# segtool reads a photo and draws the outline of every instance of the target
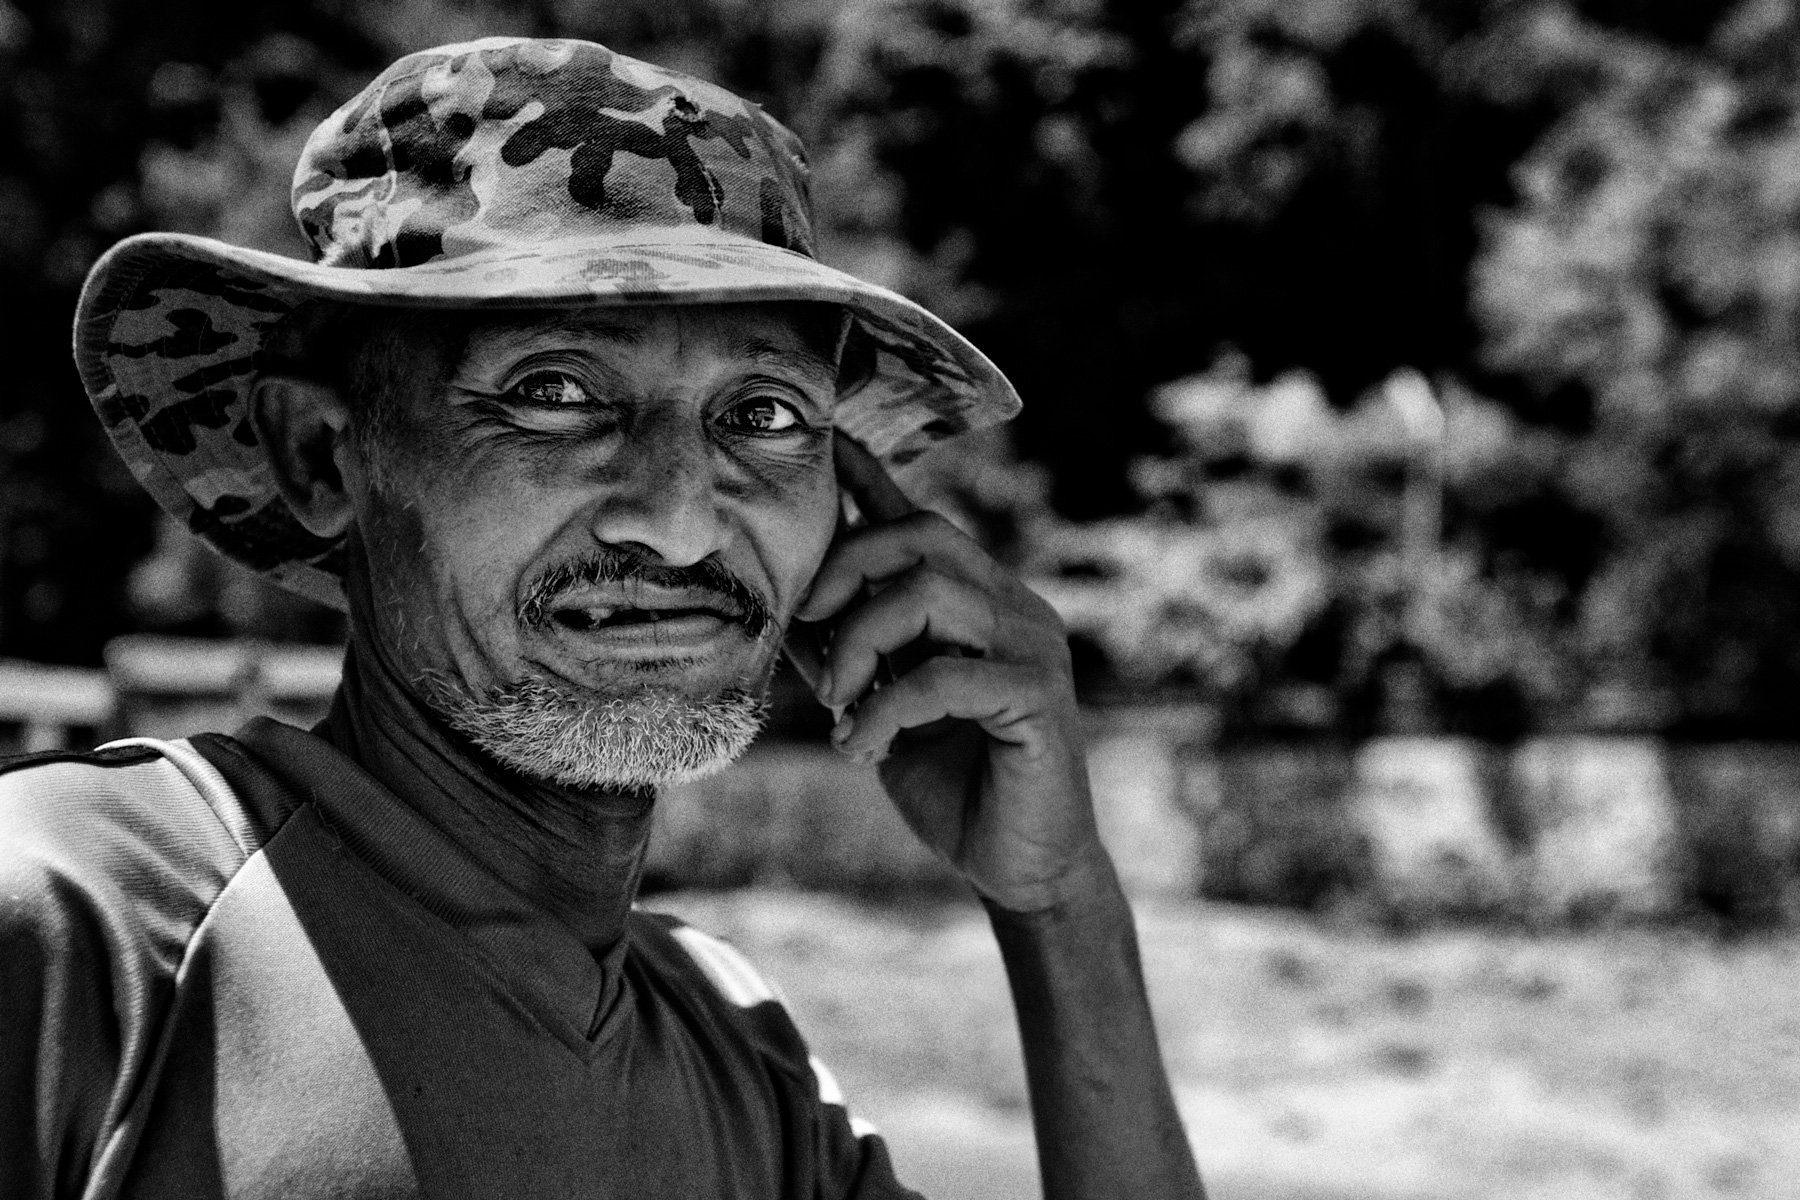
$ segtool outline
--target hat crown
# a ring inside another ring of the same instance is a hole
[[[808,168],[799,138],[755,105],[702,80],[577,40],[492,38],[415,53],[397,61],[314,131],[296,167],[292,208],[317,262],[345,268],[395,268],[503,248],[576,239],[639,243],[750,240],[813,256]]]

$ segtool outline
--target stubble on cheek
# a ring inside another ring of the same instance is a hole
[[[358,520],[369,572],[370,632],[404,679],[417,688],[431,675],[486,675],[493,667],[473,627],[485,617],[492,627],[491,615],[468,611],[466,592],[445,553],[460,548],[466,552],[472,543],[440,518],[455,511],[446,503],[454,488],[432,487],[412,454],[386,447],[377,452],[380,462],[370,476],[381,484],[367,490]]]

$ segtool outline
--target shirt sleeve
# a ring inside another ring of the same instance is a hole
[[[156,1038],[187,940],[242,856],[216,817],[159,754],[133,750],[0,761],[0,1198],[30,1200],[78,1196],[120,1132],[153,1067]]]
[[[793,1123],[809,1135],[804,1173],[811,1181],[799,1190],[810,1200],[923,1200],[918,1193],[899,1183],[886,1142],[872,1124],[852,1114],[839,1084],[827,1066],[810,1052],[778,991],[733,945],[688,926],[671,922],[672,937],[708,978],[715,989],[739,1012],[775,1072],[792,1081],[793,1105],[806,1119]]]
[[[902,1198],[920,1200],[918,1193],[899,1183],[886,1142],[874,1125],[852,1113],[830,1069],[815,1056],[808,1055],[808,1064],[819,1087],[821,1114],[818,1130],[821,1144],[819,1157],[824,1170],[832,1176],[834,1189],[828,1195],[864,1198]]]
[[[120,1031],[109,1001],[115,990],[103,933],[104,923],[75,883],[30,847],[0,841],[0,1196],[37,1200],[77,1195],[86,1176],[117,1078]]]

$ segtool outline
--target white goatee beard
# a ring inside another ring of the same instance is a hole
[[[432,708],[454,729],[497,761],[529,777],[577,789],[638,790],[702,778],[717,772],[744,753],[764,725],[768,708],[766,693],[733,688],[699,699],[668,689],[648,686],[625,693],[590,691],[556,680],[534,677],[475,695],[464,685],[438,679],[430,690]]]

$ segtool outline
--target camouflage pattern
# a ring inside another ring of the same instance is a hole
[[[292,208],[316,257],[308,263],[184,234],[147,234],[121,241],[95,266],[83,292],[76,324],[76,359],[95,409],[134,474],[162,505],[223,553],[297,591],[341,607],[342,546],[306,532],[279,497],[249,421],[247,398],[274,330],[297,306],[314,299],[410,307],[499,308],[803,300],[837,302],[852,311],[874,362],[866,382],[839,400],[836,424],[892,463],[909,462],[938,440],[1012,417],[1020,405],[1012,387],[985,356],[936,317],[904,298],[815,261],[807,166],[799,139],[756,107],[711,84],[579,41],[493,38],[421,52],[396,62],[313,133],[296,168]]]

